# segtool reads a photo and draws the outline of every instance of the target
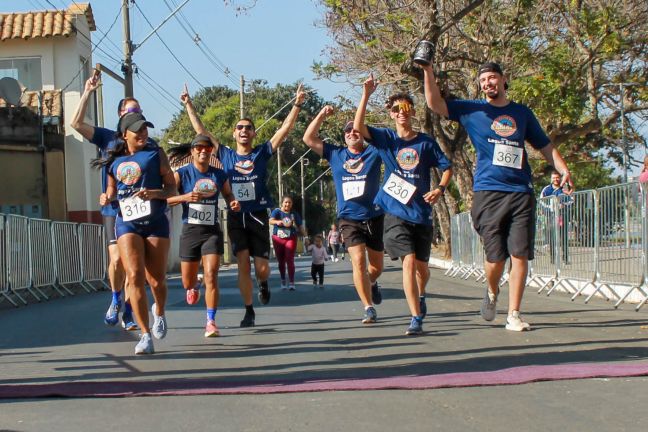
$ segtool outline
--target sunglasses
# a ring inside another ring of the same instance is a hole
[[[131,107],[126,109],[125,113],[142,113],[143,111],[139,108],[133,107]]]
[[[203,152],[211,153],[213,150],[213,146],[197,145],[193,147],[195,149],[199,152]]]
[[[236,129],[239,130],[245,130],[249,131],[253,129],[253,126],[251,125],[236,125]]]
[[[402,103],[400,103],[393,106],[390,109],[392,113],[399,113],[401,110],[406,113],[410,111],[412,109],[412,105],[406,102]]]
[[[349,129],[345,129],[344,132],[346,134],[350,134],[354,132],[356,130],[352,128],[347,128]]]

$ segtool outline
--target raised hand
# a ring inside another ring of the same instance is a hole
[[[182,92],[180,95],[180,100],[185,106],[190,100],[190,98],[188,88],[186,83],[185,82],[184,87]]]
[[[379,84],[378,79],[377,81],[374,77],[372,72],[364,82],[363,85],[363,90],[365,94],[370,95],[375,91]]]
[[[303,89],[303,85],[299,83],[299,85],[296,92],[296,96],[294,104],[297,105],[302,105],[306,97],[306,93]]]

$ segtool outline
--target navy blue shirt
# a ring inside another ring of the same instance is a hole
[[[285,238],[292,237],[297,235],[297,228],[302,225],[302,219],[300,215],[295,212],[291,212],[287,213],[282,211],[278,208],[277,208],[272,211],[270,218],[279,220],[283,220],[284,226],[283,226],[273,225],[273,235],[277,236],[281,238]],[[290,224],[289,228],[285,226],[286,224]]]
[[[550,141],[532,111],[524,105],[511,102],[504,107],[496,107],[483,100],[448,100],[447,105],[450,119],[461,123],[466,129],[476,151],[477,161],[473,187],[473,191],[492,191],[533,193],[531,174],[527,153],[524,144],[526,140],[536,149],[543,149]]]
[[[229,179],[234,197],[241,204],[241,212],[254,212],[267,209],[274,206],[267,187],[267,164],[273,153],[271,141],[254,147],[248,155],[240,155],[234,150],[222,144],[218,146],[218,156]]]
[[[352,220],[363,221],[383,214],[383,210],[372,202],[380,189],[381,159],[378,150],[372,146],[365,147],[361,153],[355,154],[345,147],[340,147],[324,142],[323,156],[330,164],[336,190],[337,204],[337,217]]]
[[[370,143],[378,149],[385,166],[383,185],[376,195],[374,202],[388,213],[410,222],[425,225],[432,225],[432,206],[424,201],[423,196],[430,191],[430,168],[436,167],[443,171],[450,168],[451,164],[434,139],[423,133],[418,133],[416,137],[408,141],[401,139],[394,130],[386,128],[378,128],[368,127],[372,139]]]
[[[178,193],[183,194],[194,192],[202,192],[206,197],[195,203],[182,202],[182,220],[184,224],[215,225],[217,221],[218,200],[220,191],[227,180],[227,174],[222,170],[209,166],[207,172],[203,173],[197,169],[192,162],[176,170],[181,180],[178,186]]]

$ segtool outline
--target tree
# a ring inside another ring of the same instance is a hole
[[[256,145],[269,140],[279,127],[291,107],[297,84],[268,87],[264,80],[255,80],[250,82],[245,95],[245,115],[254,121],[257,130]],[[235,145],[232,135],[234,126],[240,118],[240,101],[238,92],[226,87],[216,86],[202,89],[192,97],[196,110],[206,128],[223,144],[235,149]],[[325,103],[314,91],[310,90],[310,94],[303,106],[294,129],[279,150],[283,172],[298,160],[308,149],[302,141],[302,137],[308,124]],[[335,212],[335,196],[330,176],[324,176],[326,199],[322,200],[318,193],[320,188],[314,188],[306,193],[306,211],[305,218],[310,232],[319,232],[332,222]],[[196,135],[184,110],[175,115],[162,138],[162,146],[168,146],[169,141],[178,142],[189,142]],[[300,180],[299,163],[290,172],[283,176],[284,192],[293,196],[296,210],[301,211]],[[304,157],[309,160],[304,179],[305,185],[309,184],[327,168],[319,166],[319,157],[311,152]],[[277,182],[277,159],[275,156],[269,165],[268,173],[269,189],[274,195],[275,203],[279,201]],[[322,133],[322,137],[339,138],[340,131],[336,137],[334,125],[329,123]]]
[[[510,97],[532,107],[549,135],[567,159],[579,188],[590,188],[612,180],[610,169],[596,161],[618,159],[618,133],[619,104],[610,83],[630,81],[637,82],[642,86],[627,87],[624,94],[626,111],[646,115],[648,95],[646,85],[648,74],[645,64],[647,45],[648,5],[644,0],[588,1],[474,0],[470,1],[408,0],[319,0],[325,8],[324,23],[335,42],[327,51],[329,63],[314,63],[314,70],[324,77],[340,77],[359,84],[371,70],[383,82],[383,95],[403,89],[419,96],[417,106],[421,130],[433,135],[453,163],[455,189],[436,210],[444,238],[449,239],[449,216],[461,209],[469,208],[472,200],[472,173],[474,154],[463,128],[432,113],[425,107],[422,95],[421,72],[410,63],[411,53],[419,40],[426,39],[435,43],[437,76],[445,97],[479,98],[476,71],[479,64],[492,60],[502,63],[511,80]],[[539,154],[531,152],[533,174],[536,180],[546,178],[550,168],[538,161]],[[633,144],[640,142],[631,122],[627,122],[627,134]],[[372,120],[383,122],[387,114],[377,109]]]

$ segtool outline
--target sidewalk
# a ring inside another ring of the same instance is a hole
[[[155,340],[156,355],[139,357],[132,354],[138,334],[104,326],[102,319],[110,297],[107,292],[67,298],[0,312],[0,395],[12,389],[36,396],[70,394],[80,390],[84,396],[124,395],[124,389],[139,395],[239,394],[227,396],[175,397],[129,399],[139,406],[168,407],[144,423],[164,429],[176,406],[202,406],[218,399],[219,424],[256,430],[289,430],[292,424],[297,431],[316,424],[315,430],[360,415],[385,419],[370,429],[433,430],[428,422],[406,413],[411,409],[442,409],[449,416],[436,425],[452,430],[491,430],[501,425],[484,411],[489,404],[500,407],[504,400],[527,411],[515,414],[541,420],[543,409],[565,402],[576,412],[614,416],[597,425],[632,430],[638,420],[632,416],[632,407],[648,400],[648,317],[645,311],[633,312],[630,307],[614,311],[609,304],[598,300],[586,305],[557,293],[548,298],[530,291],[525,294],[523,316],[534,326],[532,332],[518,333],[505,331],[506,287],[500,297],[499,314],[493,323],[484,322],[478,314],[484,286],[475,282],[449,278],[433,267],[428,288],[428,311],[423,336],[407,338],[404,334],[409,322],[399,263],[386,260],[381,282],[384,300],[378,308],[379,322],[373,326],[361,325],[362,307],[351,284],[350,262],[326,263],[325,290],[313,289],[309,277],[309,257],[298,258],[297,292],[280,291],[276,267],[271,275],[272,299],[268,306],[255,305],[257,327],[244,329],[238,327],[243,314],[234,265],[220,274],[221,302],[216,319],[222,334],[220,338],[204,339],[204,306],[187,306],[177,275],[171,277],[167,317],[170,329],[166,340]],[[55,419],[65,400],[14,401],[10,416],[5,403],[0,412],[0,429],[39,430],[39,417],[25,418],[33,411]],[[460,406],[479,403],[490,427],[474,423],[473,415],[461,410],[461,419],[450,415],[443,401]],[[122,407],[129,405],[121,399],[95,400],[86,398],[70,400],[66,407]],[[450,390],[329,392],[338,389],[406,389],[467,386]],[[63,423],[47,423],[48,430],[75,430],[73,418],[83,427],[81,419],[73,416]],[[564,378],[632,375],[645,377],[597,380],[552,381]],[[520,394],[531,394],[543,401],[539,408],[521,403]],[[259,397],[279,410],[290,409],[291,422],[268,410]],[[548,380],[552,382],[515,386],[473,387],[514,382]],[[576,422],[565,430],[580,430],[578,420],[565,411],[562,422]],[[306,402],[312,400],[325,401],[326,414]],[[521,430],[548,430],[541,423]],[[580,401],[571,400],[570,392],[582,394]],[[608,395],[606,407],[599,406],[599,398]],[[100,419],[109,414],[98,411],[92,413]],[[385,411],[367,410],[374,403]],[[425,399],[442,405],[421,405]],[[275,418],[276,422],[269,427],[266,418]],[[405,411],[395,412],[395,403]],[[209,418],[195,413],[197,420]]]

